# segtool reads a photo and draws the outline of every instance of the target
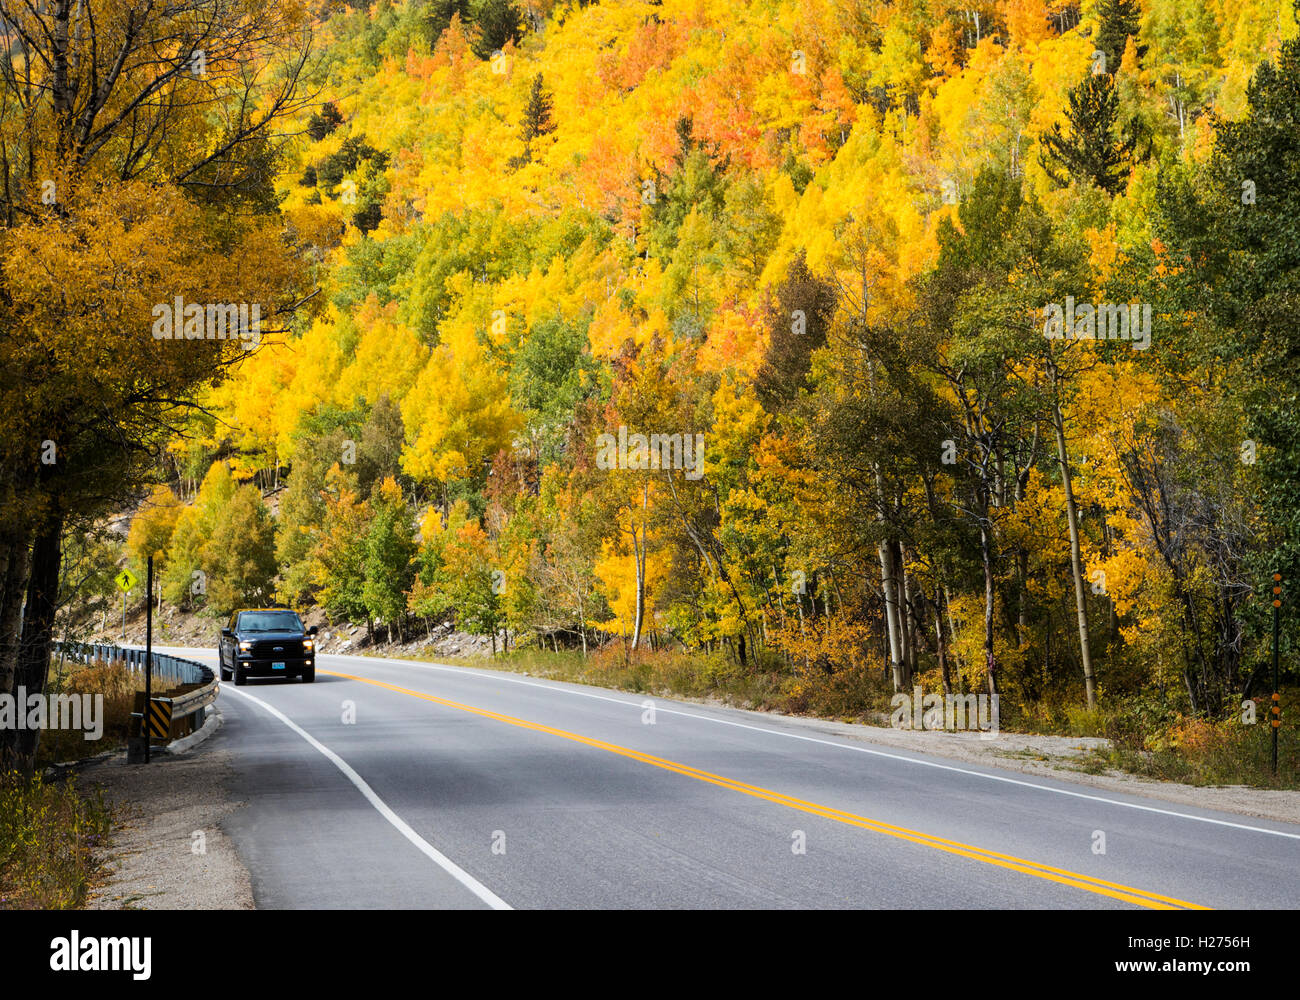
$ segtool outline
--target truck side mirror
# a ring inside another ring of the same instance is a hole
[[[307,631],[307,635],[316,636],[318,633],[318,626],[311,626]]]
[[[221,630],[222,637],[226,638],[230,638],[233,634],[231,629],[227,627],[223,627]]]

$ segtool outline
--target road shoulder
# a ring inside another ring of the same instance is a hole
[[[1196,808],[1213,810],[1300,825],[1300,792],[1260,789],[1243,786],[1198,786],[1144,778],[1112,769],[1093,774],[1092,749],[1107,742],[1101,739],[1001,732],[994,740],[973,732],[916,731],[738,709],[726,709],[751,717],[757,725],[762,720],[779,720],[807,732],[864,743],[886,752],[899,751],[902,755],[923,754],[961,764],[989,767],[1084,786],[1097,791],[1144,797]]]
[[[86,904],[86,909],[254,909],[250,875],[221,825],[224,818],[243,805],[230,792],[233,770],[230,752],[221,748],[221,740],[208,740],[185,755],[156,754],[151,764],[127,764],[124,754],[92,764],[77,776],[78,785],[85,794],[100,788],[114,815],[106,862]]]

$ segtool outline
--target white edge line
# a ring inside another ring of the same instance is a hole
[[[1300,834],[1264,828],[1124,801],[1040,784],[865,747],[757,726],[685,711],[664,708],[656,703],[656,713],[675,715],[872,755],[1092,801],[1179,818],[1296,840],[1300,840]],[[525,680],[492,671],[415,661],[341,654],[320,654],[338,658],[345,658],[365,662],[418,667],[483,678],[498,679],[527,686],[610,702],[639,710],[641,703],[573,689],[562,682],[548,684]]]
[[[273,706],[257,697],[231,687],[232,691],[255,703],[281,721],[329,760],[342,772],[384,818],[418,849],[494,910],[512,910],[511,906],[427,842],[391,809],[350,765]]]
[[[1300,834],[1264,828],[1150,806],[1044,785],[1029,781],[954,766],[861,746],[786,732],[685,711],[664,708],[656,704],[656,712],[699,720],[877,756],[890,759],[1121,807],[1300,841]],[[543,683],[511,676],[494,670],[459,667],[422,661],[323,653],[319,655],[373,664],[378,663],[443,671],[465,676],[496,680],[609,702],[631,708],[642,708],[640,703],[580,690],[564,682]]]

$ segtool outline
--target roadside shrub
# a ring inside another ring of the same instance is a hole
[[[101,846],[109,830],[109,812],[98,794],[93,798],[80,797],[72,784],[56,785],[46,783],[39,777],[28,780],[13,772],[0,776],[0,909],[70,909],[82,906],[96,866],[95,851]]]
[[[101,694],[103,698],[103,735],[99,741],[87,741],[81,731],[47,729],[42,732],[38,750],[38,765],[77,760],[122,746],[126,741],[137,692],[144,689],[143,675],[131,672],[124,664],[98,662],[88,665],[65,662],[52,667],[47,681],[46,694]],[[154,694],[164,694],[168,685],[165,681],[155,677]]]

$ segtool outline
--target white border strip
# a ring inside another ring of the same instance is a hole
[[[1183,819],[1300,841],[1300,834],[1207,817],[1060,788],[866,747],[767,728],[690,712],[661,707],[656,698],[656,712],[704,721],[866,754],[1086,800]],[[495,680],[608,702],[640,711],[641,703],[580,690],[579,685],[562,682],[545,683],[513,676],[503,671],[459,667],[413,660],[321,653],[333,659],[351,660],[364,664],[380,664],[440,671],[487,680]],[[188,650],[194,652],[213,654],[206,650]]]
[[[422,838],[384,802],[350,765],[281,712],[263,700],[229,685],[225,685],[229,690],[255,703],[281,721],[329,760],[340,770],[386,820],[419,850],[494,910],[512,910],[508,904]]]
[[[656,713],[674,715],[866,754],[1092,801],[1184,819],[1300,841],[1300,834],[1271,829],[1186,813],[1074,791],[870,748],[752,725],[690,712],[661,707],[656,698]],[[348,659],[370,664],[379,663],[444,671],[466,676],[497,680],[614,703],[640,711],[641,703],[580,690],[564,682],[542,683],[523,679],[492,670],[482,670],[416,661],[340,654],[320,654],[335,659]]]

